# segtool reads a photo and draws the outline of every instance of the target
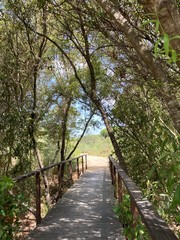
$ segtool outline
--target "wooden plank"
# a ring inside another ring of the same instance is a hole
[[[126,240],[122,233],[123,229],[118,219],[113,211],[114,202],[115,200],[113,196],[113,190],[110,177],[109,172],[107,167],[97,167],[89,170],[69,189],[42,221],[42,223],[32,232],[28,238],[30,240],[69,239],[67,240],[82,239],[107,239]]]
[[[40,180],[40,172],[36,172],[36,221],[37,225],[40,224],[41,220],[41,195]]]

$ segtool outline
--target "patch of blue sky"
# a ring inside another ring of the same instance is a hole
[[[81,115],[78,117],[78,130],[77,128],[74,132],[74,134],[78,136],[81,135],[81,134],[86,123],[89,118],[90,114],[90,109],[84,104],[78,101],[77,100],[74,104],[74,105],[79,113]],[[93,134],[98,135],[105,127],[104,122],[102,120],[101,116],[97,115],[99,114],[94,114],[93,119],[92,117],[91,122],[88,127],[86,131],[85,135]],[[80,122],[79,120],[80,118],[81,120]]]

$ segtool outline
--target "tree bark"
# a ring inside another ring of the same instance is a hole
[[[50,207],[51,205],[51,199],[49,189],[49,182],[47,176],[45,172],[41,172],[42,176],[45,189],[45,195],[47,206]],[[33,137],[33,147],[35,159],[37,159],[38,163],[40,169],[42,169],[44,166],[41,156],[40,152],[37,146],[37,143],[34,136]]]
[[[70,97],[65,97],[63,98],[62,109],[62,122],[61,127],[62,131],[61,138],[61,148],[60,153],[61,157],[61,161],[64,161],[65,159],[65,155],[66,139],[67,127],[68,115],[72,100],[72,98]],[[63,186],[63,182],[65,169],[65,164],[61,164],[60,168],[59,175],[58,179],[60,188],[64,187]],[[58,194],[57,199],[61,197],[62,195],[62,189],[59,189],[59,190]]]
[[[62,108],[62,115],[63,117],[61,127],[62,131],[61,140],[62,138],[61,142],[62,140],[61,147],[61,161],[64,161],[65,159],[65,155],[66,139],[67,127],[68,115],[70,107],[72,100],[72,98],[70,97],[64,97],[63,99],[62,106],[63,110]]]
[[[36,111],[37,107],[37,85],[38,73],[40,65],[40,61],[41,61],[44,50],[46,45],[46,41],[47,41],[45,37],[43,37],[39,48],[37,53],[31,52],[34,59],[33,74],[33,103],[31,115],[31,121],[29,127],[29,133],[31,138],[32,144],[32,146],[34,153],[35,158],[37,161],[40,169],[44,167],[44,166],[39,149],[38,150],[37,142],[35,136],[35,131],[36,133],[35,127],[35,123],[37,123],[37,115]],[[45,172],[41,172],[45,189],[45,196],[48,208],[51,204],[51,200],[49,190],[49,184],[47,176]],[[46,27],[44,25],[43,31],[45,35],[46,32]],[[31,49],[31,44],[29,41],[29,43]]]
[[[92,100],[101,114],[103,120],[105,125],[110,138],[112,144],[116,155],[119,161],[120,166],[121,166],[126,173],[128,173],[128,170],[123,156],[119,146],[115,137],[113,129],[110,124],[109,121],[107,114],[103,108],[99,100],[92,99]]]
[[[131,25],[129,24],[127,19],[123,16],[119,10],[114,7],[109,1],[105,0],[95,0],[102,8],[104,10],[111,21],[111,25],[116,27],[119,31],[123,32],[134,49],[136,51],[138,56],[141,61],[141,63],[150,73],[157,83],[157,85],[162,87],[157,87],[155,91],[157,96],[161,101],[165,103],[170,116],[174,125],[174,127],[180,134],[180,123],[179,119],[180,113],[180,105],[176,97],[176,95],[171,92],[169,87],[175,79],[171,79],[168,75],[166,71],[163,67],[161,62],[153,58],[153,56],[150,50],[148,50],[146,46],[142,44],[141,39],[133,29]]]

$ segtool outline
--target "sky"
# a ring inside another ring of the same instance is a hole
[[[105,130],[105,126],[100,116],[95,115],[93,118],[94,121],[98,121],[99,122],[98,127],[94,126],[96,127],[90,127],[89,131],[86,132],[86,135],[92,134],[95,135],[101,134],[100,133],[104,128]]]

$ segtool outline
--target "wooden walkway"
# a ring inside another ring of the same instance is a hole
[[[111,183],[107,160],[104,158],[97,158],[96,161],[88,157],[88,169],[84,175],[72,186],[49,212],[40,225],[31,233],[27,239],[32,240],[69,240],[104,239],[115,240],[124,239],[122,232],[122,226],[119,222],[113,211],[113,208],[115,200],[113,196],[113,189]]]

